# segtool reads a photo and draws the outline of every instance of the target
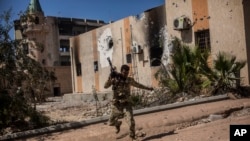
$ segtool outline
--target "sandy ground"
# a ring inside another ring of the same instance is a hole
[[[229,141],[229,129],[230,125],[237,124],[246,124],[250,125],[250,108],[245,108],[250,106],[250,98],[245,98],[247,99],[226,100],[189,106],[158,112],[142,115],[135,116],[136,126],[137,132],[139,136],[143,133],[146,133],[146,136],[137,138],[138,140],[145,141],[213,141]],[[109,126],[104,123],[100,123],[87,126],[81,128],[75,129],[33,137],[21,140],[30,141],[129,141],[130,139],[128,135],[128,126],[123,118],[123,123],[121,127],[121,131],[119,134],[115,134],[115,129]],[[81,111],[78,112],[81,114]]]

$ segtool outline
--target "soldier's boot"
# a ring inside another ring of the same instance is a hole
[[[130,135],[131,141],[137,141],[137,136],[135,135],[136,134],[131,132]]]
[[[120,127],[122,123],[122,121],[118,121],[116,125],[115,124],[116,129],[116,133],[117,135],[120,131]]]
[[[136,133],[136,137],[145,137],[146,135],[146,133],[142,131],[137,131]]]
[[[131,141],[138,141],[140,140],[136,137],[132,137],[130,136]]]

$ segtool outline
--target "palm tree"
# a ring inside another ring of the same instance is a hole
[[[231,90],[235,88],[237,88],[237,81],[240,81],[239,73],[241,69],[245,66],[246,62],[247,61],[236,61],[236,57],[223,52],[221,52],[217,55],[217,59],[214,62],[214,71],[212,77],[210,77],[210,80],[212,80],[214,85],[214,89],[213,94],[217,94],[221,92],[226,92]]]
[[[161,75],[161,77],[160,78],[157,72],[157,76],[160,81],[160,83],[166,86],[174,93],[178,93],[182,92],[189,93],[197,93],[203,88],[209,85],[208,81],[205,76],[206,72],[210,69],[207,63],[208,58],[210,54],[209,50],[201,50],[200,48],[196,47],[195,46],[192,50],[188,45],[182,44],[180,40],[176,38],[172,43],[173,43],[173,49],[174,47],[172,58],[172,65],[170,69],[168,70],[170,73],[172,77],[168,77],[168,75]]]

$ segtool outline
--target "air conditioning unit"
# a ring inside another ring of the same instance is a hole
[[[174,19],[173,24],[175,30],[182,30],[189,29],[191,26],[191,22],[189,18],[185,16],[181,16],[181,17]]]
[[[132,53],[137,54],[138,54],[142,53],[142,49],[140,45],[136,45],[132,46]]]

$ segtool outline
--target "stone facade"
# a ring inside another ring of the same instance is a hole
[[[89,31],[102,26],[106,24],[105,22],[100,20],[82,19],[62,17],[45,16],[40,5],[39,0],[31,0],[28,8],[27,15],[24,17],[21,16],[20,19],[14,21],[15,25],[15,39],[24,39],[25,45],[22,47],[27,48],[27,55],[37,61],[41,63],[42,66],[50,68],[54,68],[58,80],[55,84],[51,84],[52,89],[51,93],[52,95],[56,93],[60,92],[60,95],[66,93],[72,93],[71,75],[70,68],[71,63],[69,49],[69,38]],[[41,52],[35,48],[42,47],[43,51]],[[64,75],[60,75],[64,69],[65,70]],[[59,90],[53,91],[59,87]]]

